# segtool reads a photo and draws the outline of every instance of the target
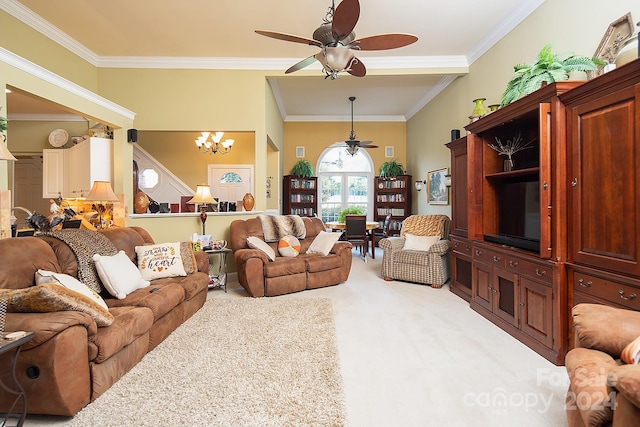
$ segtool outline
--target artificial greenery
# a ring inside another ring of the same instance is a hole
[[[364,211],[360,208],[356,207],[348,207],[350,208],[343,209],[340,213],[338,217],[338,221],[341,222],[345,222],[346,220],[346,215],[363,215]]]
[[[5,117],[0,116],[0,132],[3,132],[7,130],[7,122]],[[1,109],[3,107],[0,107],[0,111]]]
[[[313,168],[309,161],[301,159],[296,162],[291,171],[292,175],[300,177],[312,177],[314,173]]]
[[[518,64],[514,66],[515,74],[508,83],[501,100],[501,107],[507,105],[523,96],[533,92],[540,88],[543,82],[549,83],[568,79],[568,73],[575,71],[592,71],[597,70],[598,66],[605,65],[600,59],[577,55],[573,53],[554,54],[552,50],[552,45],[547,43],[539,53],[535,62],[528,64]]]
[[[380,176],[384,178],[394,178],[400,175],[404,174],[404,169],[403,165],[396,160],[392,159],[383,163],[380,168]]]

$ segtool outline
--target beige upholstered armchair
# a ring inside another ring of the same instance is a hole
[[[397,280],[413,282],[430,285],[434,288],[441,288],[448,280],[450,276],[450,261],[451,243],[448,239],[451,225],[450,219],[445,215],[412,215],[404,220],[399,237],[389,237],[381,240],[379,246],[384,250],[381,275],[386,281]],[[415,245],[416,240],[421,246],[427,239],[420,238],[424,236],[438,236],[442,239],[430,245],[426,251]],[[409,234],[410,242],[406,241]],[[414,236],[420,236],[417,240]]]

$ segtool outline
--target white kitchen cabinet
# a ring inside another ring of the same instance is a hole
[[[112,140],[92,137],[68,149],[51,149],[43,150],[43,197],[48,198],[57,197],[59,192],[65,198],[71,198],[86,197],[90,190],[94,181],[111,181],[112,175]]]

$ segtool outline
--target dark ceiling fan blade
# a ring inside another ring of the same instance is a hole
[[[364,148],[379,148],[379,147],[375,145],[371,145],[373,144],[373,141],[361,141],[360,144],[361,147]]]
[[[360,5],[358,0],[343,0],[335,10],[332,22],[332,32],[335,42],[339,41],[350,35],[354,28],[359,18],[360,10]]]
[[[322,47],[321,43],[315,40],[309,39],[302,37],[288,34],[284,33],[276,32],[261,30],[255,30],[256,33],[265,36],[281,40],[299,43],[316,46],[318,47]]]
[[[310,65],[314,62],[316,61],[316,59],[315,55],[304,59],[295,64],[286,70],[285,73],[286,74],[292,73],[306,67]]]
[[[350,68],[346,71],[350,74],[356,77],[364,77],[366,74],[366,68],[365,66],[359,58],[354,57],[354,59],[351,64]]]
[[[379,35],[370,36],[355,40],[352,44],[356,46],[352,48],[363,50],[382,50],[393,49],[403,47],[418,41],[418,37],[408,34],[381,34]]]

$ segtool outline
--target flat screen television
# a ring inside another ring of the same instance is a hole
[[[499,183],[498,194],[499,203],[498,212],[499,217],[498,234],[485,234],[485,240],[522,249],[539,252],[540,248],[540,203],[539,180],[522,180]]]

